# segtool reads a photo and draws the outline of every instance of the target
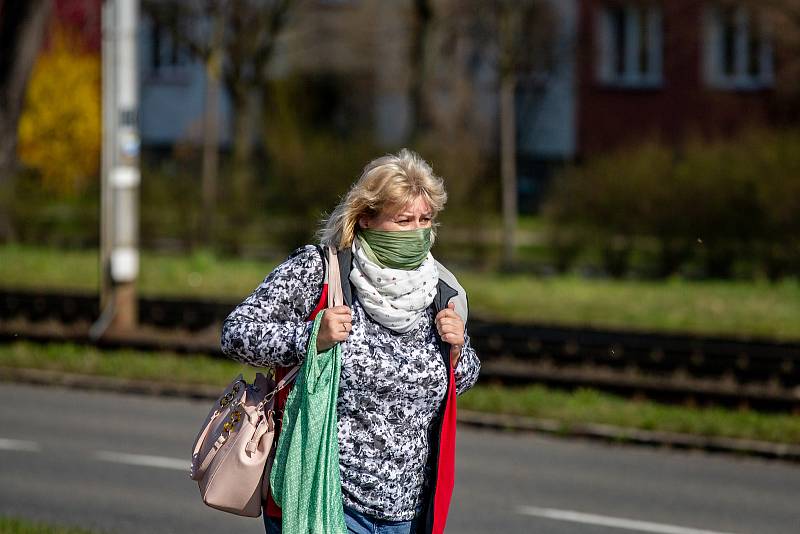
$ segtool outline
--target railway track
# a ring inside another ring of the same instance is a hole
[[[482,380],[510,384],[540,383],[567,388],[586,386],[622,394],[675,402],[745,406],[762,409],[800,412],[800,343],[643,333],[619,330],[603,330],[511,324],[470,319],[470,336],[483,361]],[[140,328],[135,331],[105,336],[97,343],[104,346],[201,352],[222,356],[218,345],[220,324],[236,304],[201,300],[140,298],[139,303]],[[91,295],[7,290],[0,292],[0,339],[11,340],[21,337],[42,341],[66,340],[89,343],[88,329],[99,313],[98,297]]]

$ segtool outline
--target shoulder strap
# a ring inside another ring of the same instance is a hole
[[[343,286],[342,273],[340,273],[339,259],[336,250],[331,247],[325,247],[327,266],[327,270],[326,274],[328,291],[327,292],[327,307],[338,306],[344,304]]]
[[[346,305],[351,306],[353,302],[353,290],[352,285],[349,279],[352,263],[352,250],[348,247],[342,250],[339,250],[336,254],[338,260],[340,272],[341,285],[343,296],[343,303]]]
[[[334,284],[333,291],[329,284],[329,279],[333,274],[338,283],[339,275],[338,263],[335,252],[329,247],[325,247],[316,244],[315,248],[320,255],[322,260],[323,272],[323,280],[322,289],[319,301],[313,311],[309,315],[308,320],[313,320],[319,312],[328,307],[335,305],[334,294],[338,291],[339,299],[338,303],[341,303],[341,283],[338,284],[338,290]],[[302,364],[299,364],[288,368],[289,370],[280,381],[274,391],[276,393],[293,382]]]

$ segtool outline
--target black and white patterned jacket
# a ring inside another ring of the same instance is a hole
[[[422,531],[434,532],[434,523],[444,526],[453,480],[440,484],[442,469],[452,469],[454,449],[455,396],[469,389],[477,381],[480,363],[467,335],[458,364],[451,374],[448,345],[439,338],[433,322],[436,313],[454,298],[458,314],[467,319],[466,294],[450,272],[441,267],[438,293],[424,320],[411,332],[400,334],[377,323],[362,308],[348,278],[351,266],[350,249],[338,253],[345,304],[351,307],[353,318],[351,335],[342,344],[342,366],[337,407],[341,481],[345,504],[365,514],[388,520],[409,520],[421,512],[429,528]],[[256,366],[293,366],[304,359],[311,324],[308,319],[323,294],[324,264],[319,248],[309,245],[296,250],[287,260],[274,269],[252,293],[232,311],[223,324],[221,342],[222,352],[236,360]],[[448,451],[441,451],[441,443],[446,443]]]

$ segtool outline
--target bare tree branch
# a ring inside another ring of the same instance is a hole
[[[17,128],[24,101],[26,87],[39,52],[52,11],[52,0],[5,0],[0,5],[0,85],[0,137],[3,141],[0,145],[0,188],[6,189],[16,168]],[[8,210],[0,208],[0,240],[8,239],[14,233],[7,215]]]

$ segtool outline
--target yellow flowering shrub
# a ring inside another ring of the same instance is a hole
[[[35,66],[27,89],[24,109],[18,126],[18,156],[26,166],[37,170],[46,189],[61,195],[72,195],[80,193],[91,180],[97,179],[100,161],[101,139],[101,75],[99,54],[84,51],[79,41],[65,29],[56,29],[50,47],[40,55]]]

